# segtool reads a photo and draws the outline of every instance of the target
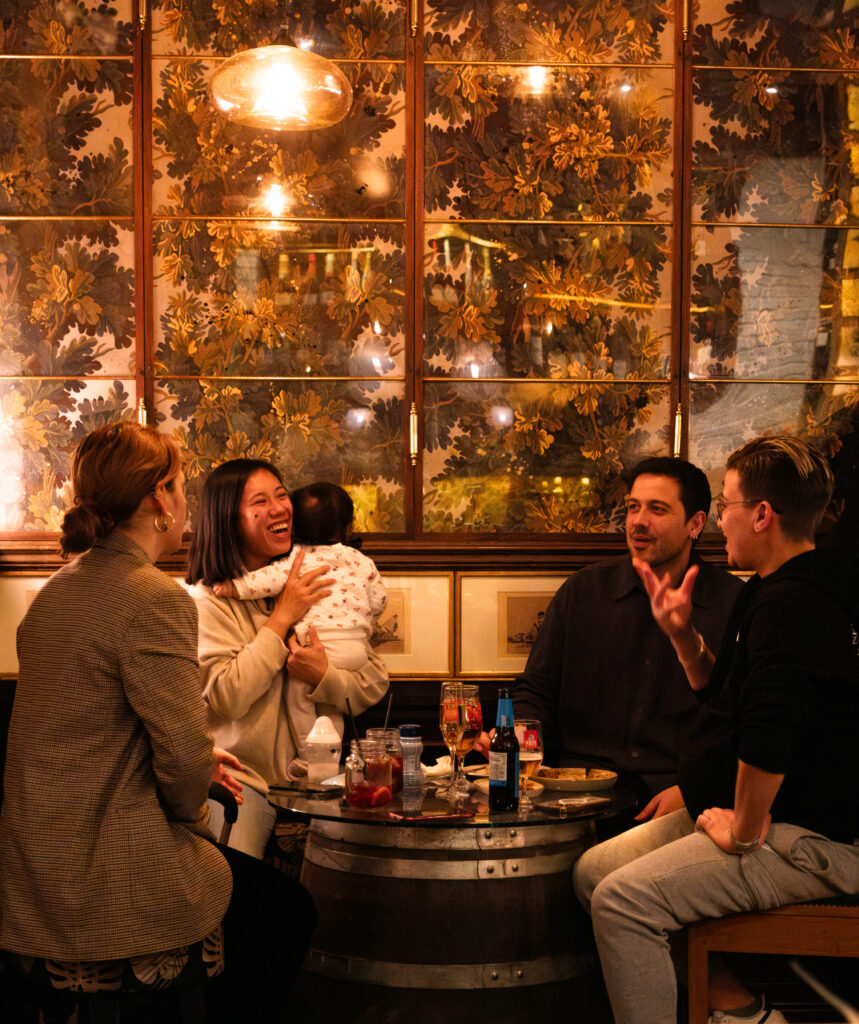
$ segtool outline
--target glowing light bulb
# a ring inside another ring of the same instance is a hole
[[[278,182],[270,186],[265,197],[265,203],[267,208],[273,217],[279,217],[286,210],[287,198],[282,187]]]
[[[347,78],[337,65],[306,48],[289,45],[273,45],[240,52],[220,63],[212,76],[211,91],[214,104],[227,118],[249,127],[279,130],[307,130],[326,127],[337,123],[345,117],[352,105],[352,88]]]
[[[548,73],[548,68],[541,66],[529,66],[526,72],[529,90],[533,93],[541,93],[545,90]]]

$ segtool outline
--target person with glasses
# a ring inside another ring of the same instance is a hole
[[[696,571],[692,566],[679,585],[641,561],[635,563],[651,598],[653,615],[687,669],[689,685],[703,700],[679,768],[683,808],[589,849],[573,869],[577,896],[590,912],[616,1024],[645,1024],[676,1019],[677,985],[669,950],[669,937],[693,921],[859,891],[859,744],[859,560],[845,551],[815,548],[815,532],[832,495],[833,479],[825,457],[799,439],[778,435],[751,441],[729,456],[718,509],[730,564],[755,572],[742,591],[715,658],[694,623],[691,597]],[[784,1024],[786,1017],[753,995],[723,966],[711,974],[711,1021],[723,1024]]]
[[[691,620],[709,645],[718,645],[741,582],[723,570],[702,562],[692,549],[705,524],[712,497],[705,473],[686,460],[665,457],[642,460],[627,477],[626,528],[627,554],[580,569],[566,581],[550,603],[525,668],[514,687],[515,716],[541,720],[548,764],[591,766],[613,770],[637,798],[641,818],[668,812],[679,797],[676,787],[679,753],[698,707],[669,642],[653,621],[648,596],[632,565],[632,558],[642,559],[677,585],[691,564],[698,570]],[[478,749],[489,747],[485,733]]]

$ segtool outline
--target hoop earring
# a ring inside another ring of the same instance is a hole
[[[168,532],[175,524],[175,518],[170,512],[156,512],[154,522],[155,528],[158,532],[163,533]]]

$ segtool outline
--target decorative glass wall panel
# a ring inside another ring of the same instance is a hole
[[[64,504],[71,449],[88,428],[133,413],[145,397],[151,420],[176,434],[187,460],[192,513],[204,475],[222,459],[243,454],[271,457],[294,485],[323,477],[344,483],[356,500],[359,529],[400,537],[442,538],[454,532],[532,537],[617,530],[622,469],[645,455],[689,451],[720,489],[723,458],[733,447],[764,429],[809,436],[834,457],[841,497],[859,459],[859,4],[816,2],[564,0],[423,0],[423,9],[379,0],[151,0],[5,0],[0,11],[0,453],[0,532],[54,531]],[[208,81],[219,62],[236,51],[272,43],[285,26],[297,43],[337,62],[353,85],[354,105],[342,123],[321,131],[281,133],[232,126],[211,107]]]
[[[0,471],[3,483],[0,489],[0,532],[29,530],[53,532],[58,531],[64,513],[70,504],[69,484],[71,456],[76,445],[95,427],[133,415],[135,403],[132,380],[47,378],[34,376],[28,379],[0,379]]]
[[[501,531],[536,533],[590,533],[622,528],[618,514],[625,488],[618,475],[644,457],[664,452],[670,426],[669,388],[665,385],[643,383],[630,385],[570,380],[550,385],[537,382],[425,383],[424,527],[432,532]]]
[[[782,431],[807,437],[833,456],[856,427],[859,398],[859,189],[859,86],[855,50],[859,9],[838,3],[773,5],[764,14],[759,4],[702,1],[694,34],[692,174],[693,225],[692,231],[689,449],[719,487],[724,457],[736,446],[762,432]]]
[[[247,47],[271,44],[281,28],[283,4],[225,5],[164,0],[156,5],[153,42],[154,292],[157,415],[174,429],[187,457],[191,511],[206,473],[225,458],[266,457],[280,466],[290,487],[325,478],[342,484],[352,493],[362,529],[399,534],[405,530],[406,405],[405,240],[405,26],[402,7],[337,2],[289,5],[289,30],[297,43],[338,62],[353,86],[354,102],[345,120],[328,129],[306,132],[260,131],[228,123],[210,104],[207,85],[219,58]]]
[[[622,467],[669,444],[669,375],[672,325],[671,302],[675,77],[664,7],[656,3],[636,4],[634,12],[620,3],[608,18],[598,5],[544,4],[538,18],[532,6],[509,3],[470,4],[468,11],[439,0],[430,0],[425,45],[423,377],[423,463],[424,529],[430,531],[605,532],[623,488],[617,482]]]
[[[131,0],[108,6],[98,2],[63,3],[44,0],[6,0],[0,25],[0,218],[0,455],[0,532],[56,531],[63,511],[72,449],[88,430],[104,422],[134,414],[136,377],[132,135],[133,88]]]
[[[467,227],[455,223],[427,224],[424,289],[424,375],[478,378],[528,377],[589,380],[666,379],[669,373],[671,260],[668,229],[662,225],[610,224],[566,224],[468,223]]]

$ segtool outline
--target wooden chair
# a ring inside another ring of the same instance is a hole
[[[841,957],[859,957],[859,897],[831,898],[791,905],[764,912],[733,915],[724,918],[697,922],[688,929],[689,1024],[707,1024],[709,1014],[708,999],[708,956],[709,952]]]

